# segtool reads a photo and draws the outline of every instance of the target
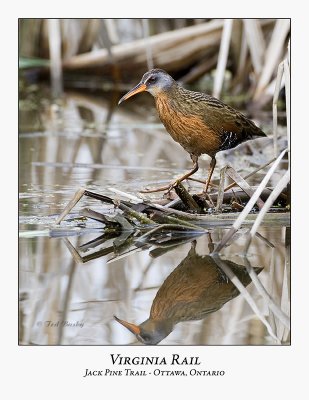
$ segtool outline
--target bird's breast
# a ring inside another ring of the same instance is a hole
[[[206,154],[212,156],[219,150],[220,142],[218,135],[211,129],[199,115],[190,114],[190,112],[186,112],[174,106],[167,95],[161,95],[156,98],[156,106],[159,116],[167,131],[175,141],[179,143],[184,149],[190,153],[195,155]]]

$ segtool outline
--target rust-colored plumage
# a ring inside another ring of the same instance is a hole
[[[208,314],[212,313],[220,309],[226,303],[238,295],[239,291],[233,283],[219,267],[211,256],[202,256],[197,254],[195,250],[196,241],[194,241],[188,254],[185,258],[166,279],[158,291],[153,301],[149,318],[139,325],[132,324],[115,317],[116,320],[136,335],[137,339],[145,344],[157,344],[171,333],[176,324],[183,321],[198,320],[205,318]],[[252,281],[245,267],[227,260],[223,262],[237,277],[245,287]],[[263,269],[255,267],[255,272],[258,273]]]
[[[175,141],[179,143],[190,155],[194,165],[193,169],[168,186],[152,190],[146,190],[150,192],[169,189],[179,182],[186,179],[198,170],[198,157],[202,154],[207,154],[211,157],[210,172],[204,189],[206,193],[216,162],[215,156],[218,152],[230,149],[248,140],[266,136],[263,131],[241,113],[217,99],[207,94],[187,90],[180,86],[171,76],[161,69],[153,69],[144,74],[140,83],[120,99],[119,103],[140,92],[149,91],[154,97],[158,114],[167,131]]]

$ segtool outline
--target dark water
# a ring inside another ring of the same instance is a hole
[[[114,315],[138,325],[148,318],[153,303],[156,315],[164,315],[166,325],[173,323],[172,333],[162,338],[161,345],[174,345],[289,344],[290,280],[289,249],[289,227],[263,224],[251,245],[246,260],[243,254],[249,226],[242,228],[235,239],[220,254],[226,265],[234,265],[233,270],[246,287],[246,293],[238,295],[230,281],[207,255],[228,229],[224,226],[209,229],[209,233],[195,239],[183,237],[183,244],[169,248],[151,246],[123,249],[117,247],[117,238],[88,243],[103,234],[101,223],[88,221],[86,230],[81,227],[85,222],[64,222],[65,231],[56,234],[63,237],[51,237],[51,229],[56,218],[78,188],[83,187],[111,196],[110,188],[117,188],[127,193],[137,195],[140,188],[167,182],[191,166],[189,156],[166,133],[157,119],[151,99],[143,95],[143,101],[129,102],[114,109],[118,96],[107,99],[76,93],[66,93],[63,102],[58,104],[41,103],[40,107],[31,107],[25,102],[21,105],[19,151],[20,218],[19,281],[20,296],[19,313],[20,344],[118,345],[139,343],[134,335],[114,320]],[[232,152],[220,153],[214,178],[218,178],[220,169],[228,162],[240,172],[249,171],[273,158],[271,139],[261,144],[247,145]],[[85,198],[73,209],[75,214],[86,206],[102,211],[102,205],[93,199]],[[197,176],[204,178],[210,160],[205,156]],[[271,185],[275,184],[283,173],[280,169],[272,178]],[[262,172],[248,181],[253,184],[261,180]],[[191,184],[191,190],[198,190],[198,184]],[[239,157],[240,152],[245,152],[246,157]],[[107,255],[106,247],[111,249]]]

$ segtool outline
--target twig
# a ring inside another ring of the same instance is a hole
[[[190,220],[190,219],[195,220],[199,219],[199,217],[195,214],[186,213],[186,212],[178,210],[165,206],[163,206],[159,204],[153,203],[146,201],[145,203],[154,208],[164,212],[167,213],[177,215],[181,217],[183,217]]]
[[[177,225],[186,227],[200,231],[208,232],[209,231],[199,226],[180,219],[170,216],[164,214],[159,211],[156,211],[152,217],[153,219],[159,217],[159,221],[160,223]]]
[[[180,181],[175,187],[174,189],[176,193],[182,201],[185,206],[189,209],[195,211],[200,211],[200,207],[199,206],[190,194],[185,188]]]
[[[148,224],[152,225],[157,224],[152,220],[145,216],[145,214],[141,213],[138,212],[134,210],[117,200],[115,200],[114,203],[119,209],[123,211],[130,216],[136,219],[143,224]]]

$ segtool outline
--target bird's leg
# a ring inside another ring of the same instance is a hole
[[[193,169],[188,172],[181,177],[175,180],[170,186],[172,187],[176,185],[177,183],[181,182],[186,179],[188,178],[196,172],[197,172],[199,168],[198,163],[198,156],[194,155],[195,154],[190,154],[191,159],[193,162]]]
[[[199,170],[198,161],[198,156],[194,155],[195,154],[190,154],[190,156],[193,162],[193,169],[188,172],[168,185],[156,188],[150,189],[145,189],[139,192],[142,193],[149,193],[163,191],[167,190],[169,192],[180,182],[181,182],[189,177]]]
[[[204,194],[206,194],[209,186],[212,175],[216,165],[216,158],[214,157],[212,157],[209,170],[208,176],[205,186],[204,191],[203,189]]]

